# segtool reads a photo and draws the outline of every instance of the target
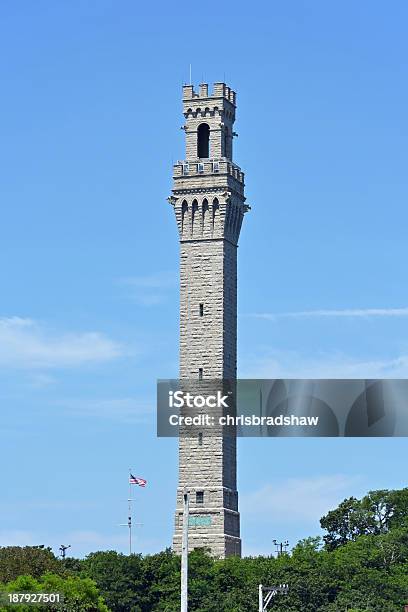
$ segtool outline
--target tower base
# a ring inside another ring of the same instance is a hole
[[[211,533],[204,534],[202,533],[193,535],[189,534],[189,551],[196,549],[207,549],[213,557],[223,559],[232,556],[236,556],[241,557],[241,538],[225,534]],[[172,548],[175,553],[181,555],[182,547],[182,536],[177,534],[173,538],[173,544]]]

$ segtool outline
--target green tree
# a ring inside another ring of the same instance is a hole
[[[148,593],[143,601],[143,605],[142,612],[160,611],[161,612],[178,612],[180,605],[180,557],[174,554],[169,548],[164,551],[154,555],[147,555],[143,560],[143,574],[146,584],[150,586]]]
[[[370,492],[360,500],[351,497],[343,501],[335,510],[329,511],[327,515],[323,516],[320,521],[321,527],[329,532],[323,537],[328,550],[332,550],[354,540],[362,535],[386,533],[392,528],[408,526],[408,488],[400,490],[379,490]]]
[[[42,546],[28,546],[24,547],[12,546],[7,547],[0,547],[0,582],[8,582],[13,580],[22,575],[29,575],[35,578],[39,577],[45,573],[50,572],[58,574],[63,572],[63,566],[60,560],[57,559],[50,548],[46,548]]]
[[[13,610],[20,612],[30,612],[34,609],[44,612],[51,612],[55,611],[62,612],[110,612],[99,593],[95,584],[90,578],[81,578],[77,576],[62,577],[54,574],[49,573],[36,580],[31,576],[19,576],[16,580],[0,585],[0,591],[4,593],[22,592],[37,593],[41,592],[50,593],[57,593],[61,594],[63,602],[57,605],[13,605]],[[1,612],[8,612],[9,607],[0,607]]]
[[[360,500],[351,496],[321,519],[327,532],[324,538],[307,538],[298,543],[290,553],[277,557],[259,557],[215,559],[204,550],[193,550],[189,556],[189,609],[193,612],[257,612],[258,584],[268,586],[289,583],[288,595],[277,595],[273,602],[273,612],[345,612],[400,612],[408,601],[408,488],[397,491],[372,491]],[[113,612],[178,612],[180,605],[180,557],[168,549],[155,555],[125,555],[112,551],[93,553],[84,560],[73,559],[57,560],[49,549],[11,547],[0,551],[0,571],[14,580],[22,569],[24,574],[13,585],[9,579],[5,587],[22,591],[39,590],[60,591],[66,595],[66,611],[109,610]],[[40,570],[49,565],[57,569],[50,574]]]
[[[81,574],[94,580],[109,608],[115,612],[140,612],[143,608],[143,592],[148,586],[144,584],[141,555],[134,554],[126,556],[115,551],[105,551],[90,554],[81,564]]]

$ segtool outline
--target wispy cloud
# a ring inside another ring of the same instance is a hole
[[[127,554],[129,543],[127,528],[125,529],[118,524],[117,533],[104,533],[92,530],[80,530],[68,532],[58,539],[54,538],[55,543],[62,541],[70,542],[72,546],[72,556],[83,556],[92,552],[104,550],[116,550]],[[159,538],[155,539],[148,539],[142,536],[142,530],[137,530],[134,534],[135,544],[137,551],[144,554],[162,550],[163,544]]]
[[[4,530],[0,531],[0,546],[31,546],[38,545],[43,543],[41,539],[37,539],[35,533],[27,530],[9,529],[11,530]]]
[[[51,330],[39,323],[27,318],[12,317],[10,318],[0,318],[0,367],[33,368],[60,368],[81,366],[88,363],[109,361],[118,357],[123,354],[123,347],[99,332],[86,332],[68,333]]]
[[[87,550],[87,552],[98,550],[117,549],[126,549],[128,542],[128,537],[126,533],[121,533],[118,528],[119,533],[114,535],[112,534],[105,534],[91,530],[83,530],[73,531],[67,534],[66,540],[71,542],[73,548],[78,548]]]
[[[167,271],[150,275],[140,276],[125,277],[119,280],[122,283],[131,286],[136,287],[153,289],[174,287],[176,285],[178,280],[177,273],[171,271]]]
[[[319,526],[319,520],[327,511],[336,507],[343,499],[351,494],[360,480],[358,476],[350,476],[339,474],[334,475],[314,476],[306,478],[294,478],[266,485],[255,491],[241,495],[241,512],[256,518],[266,518],[270,523],[287,524],[295,521],[310,522]]]
[[[55,555],[59,555],[59,548],[62,542],[71,544],[68,554],[77,557],[82,557],[92,552],[103,550],[116,550],[120,552],[128,552],[128,535],[126,530],[119,526],[119,518],[116,532],[101,532],[93,530],[74,530],[62,532],[55,530],[50,530],[46,533],[27,530],[4,530],[0,531],[0,546],[28,546],[41,545],[50,546],[53,550]],[[138,552],[147,553],[162,549],[162,542],[158,539],[144,539],[140,531],[135,534],[137,543],[137,548]]]
[[[90,530],[80,530],[72,531],[61,534],[54,533],[48,534],[26,530],[6,530],[0,531],[0,546],[31,546],[40,545],[51,546],[55,554],[58,555],[61,542],[68,542],[71,546],[69,553],[75,556],[82,556],[96,550],[102,550],[115,549],[125,551],[128,543],[128,537],[126,533],[120,530],[118,525],[118,534],[104,534]]]
[[[40,389],[46,388],[56,384],[57,381],[55,377],[51,376],[48,374],[41,372],[37,371],[30,374],[29,383],[33,388]]]
[[[68,499],[32,499],[29,500],[25,499],[24,502],[24,510],[57,510],[73,511],[82,510],[88,510],[97,508],[97,500]],[[17,511],[21,511],[22,505],[20,500],[11,502],[3,501],[0,508],[1,514],[1,519],[4,523],[5,512],[8,511],[15,514]]]
[[[127,397],[123,398],[78,399],[78,398],[57,401],[55,405],[62,408],[67,412],[75,416],[84,417],[93,417],[109,419],[126,423],[139,424],[152,422],[155,411],[155,406],[153,401],[141,400]]]
[[[377,308],[355,309],[321,309],[306,311],[300,311],[277,313],[251,313],[247,315],[248,317],[267,320],[275,320],[283,318],[367,318],[390,317],[408,317],[408,306],[401,308]]]
[[[134,301],[145,306],[150,306],[162,303],[166,298],[169,292],[177,287],[178,281],[178,276],[176,272],[170,271],[166,271],[150,275],[119,278],[119,284],[127,288],[129,297]]]
[[[307,355],[290,351],[269,351],[268,353],[251,359],[247,356],[240,369],[240,376],[250,378],[349,378],[353,379],[398,378],[408,378],[408,355],[402,355],[389,359],[359,359],[340,353],[321,353],[312,357]]]

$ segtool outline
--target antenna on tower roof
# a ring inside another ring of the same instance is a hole
[[[192,66],[190,63],[189,68],[189,84],[192,85]]]

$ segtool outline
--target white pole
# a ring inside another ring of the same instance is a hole
[[[189,493],[185,490],[183,493],[183,522],[182,545],[181,570],[181,612],[188,612],[188,533],[189,511]]]
[[[263,602],[263,597],[262,584],[260,584],[259,587],[259,612],[263,612],[264,611]]]
[[[132,495],[132,486],[130,481],[131,471],[131,467],[129,470],[129,489],[128,510],[128,515],[129,537],[129,555],[133,554],[132,553],[132,517],[131,513]]]

